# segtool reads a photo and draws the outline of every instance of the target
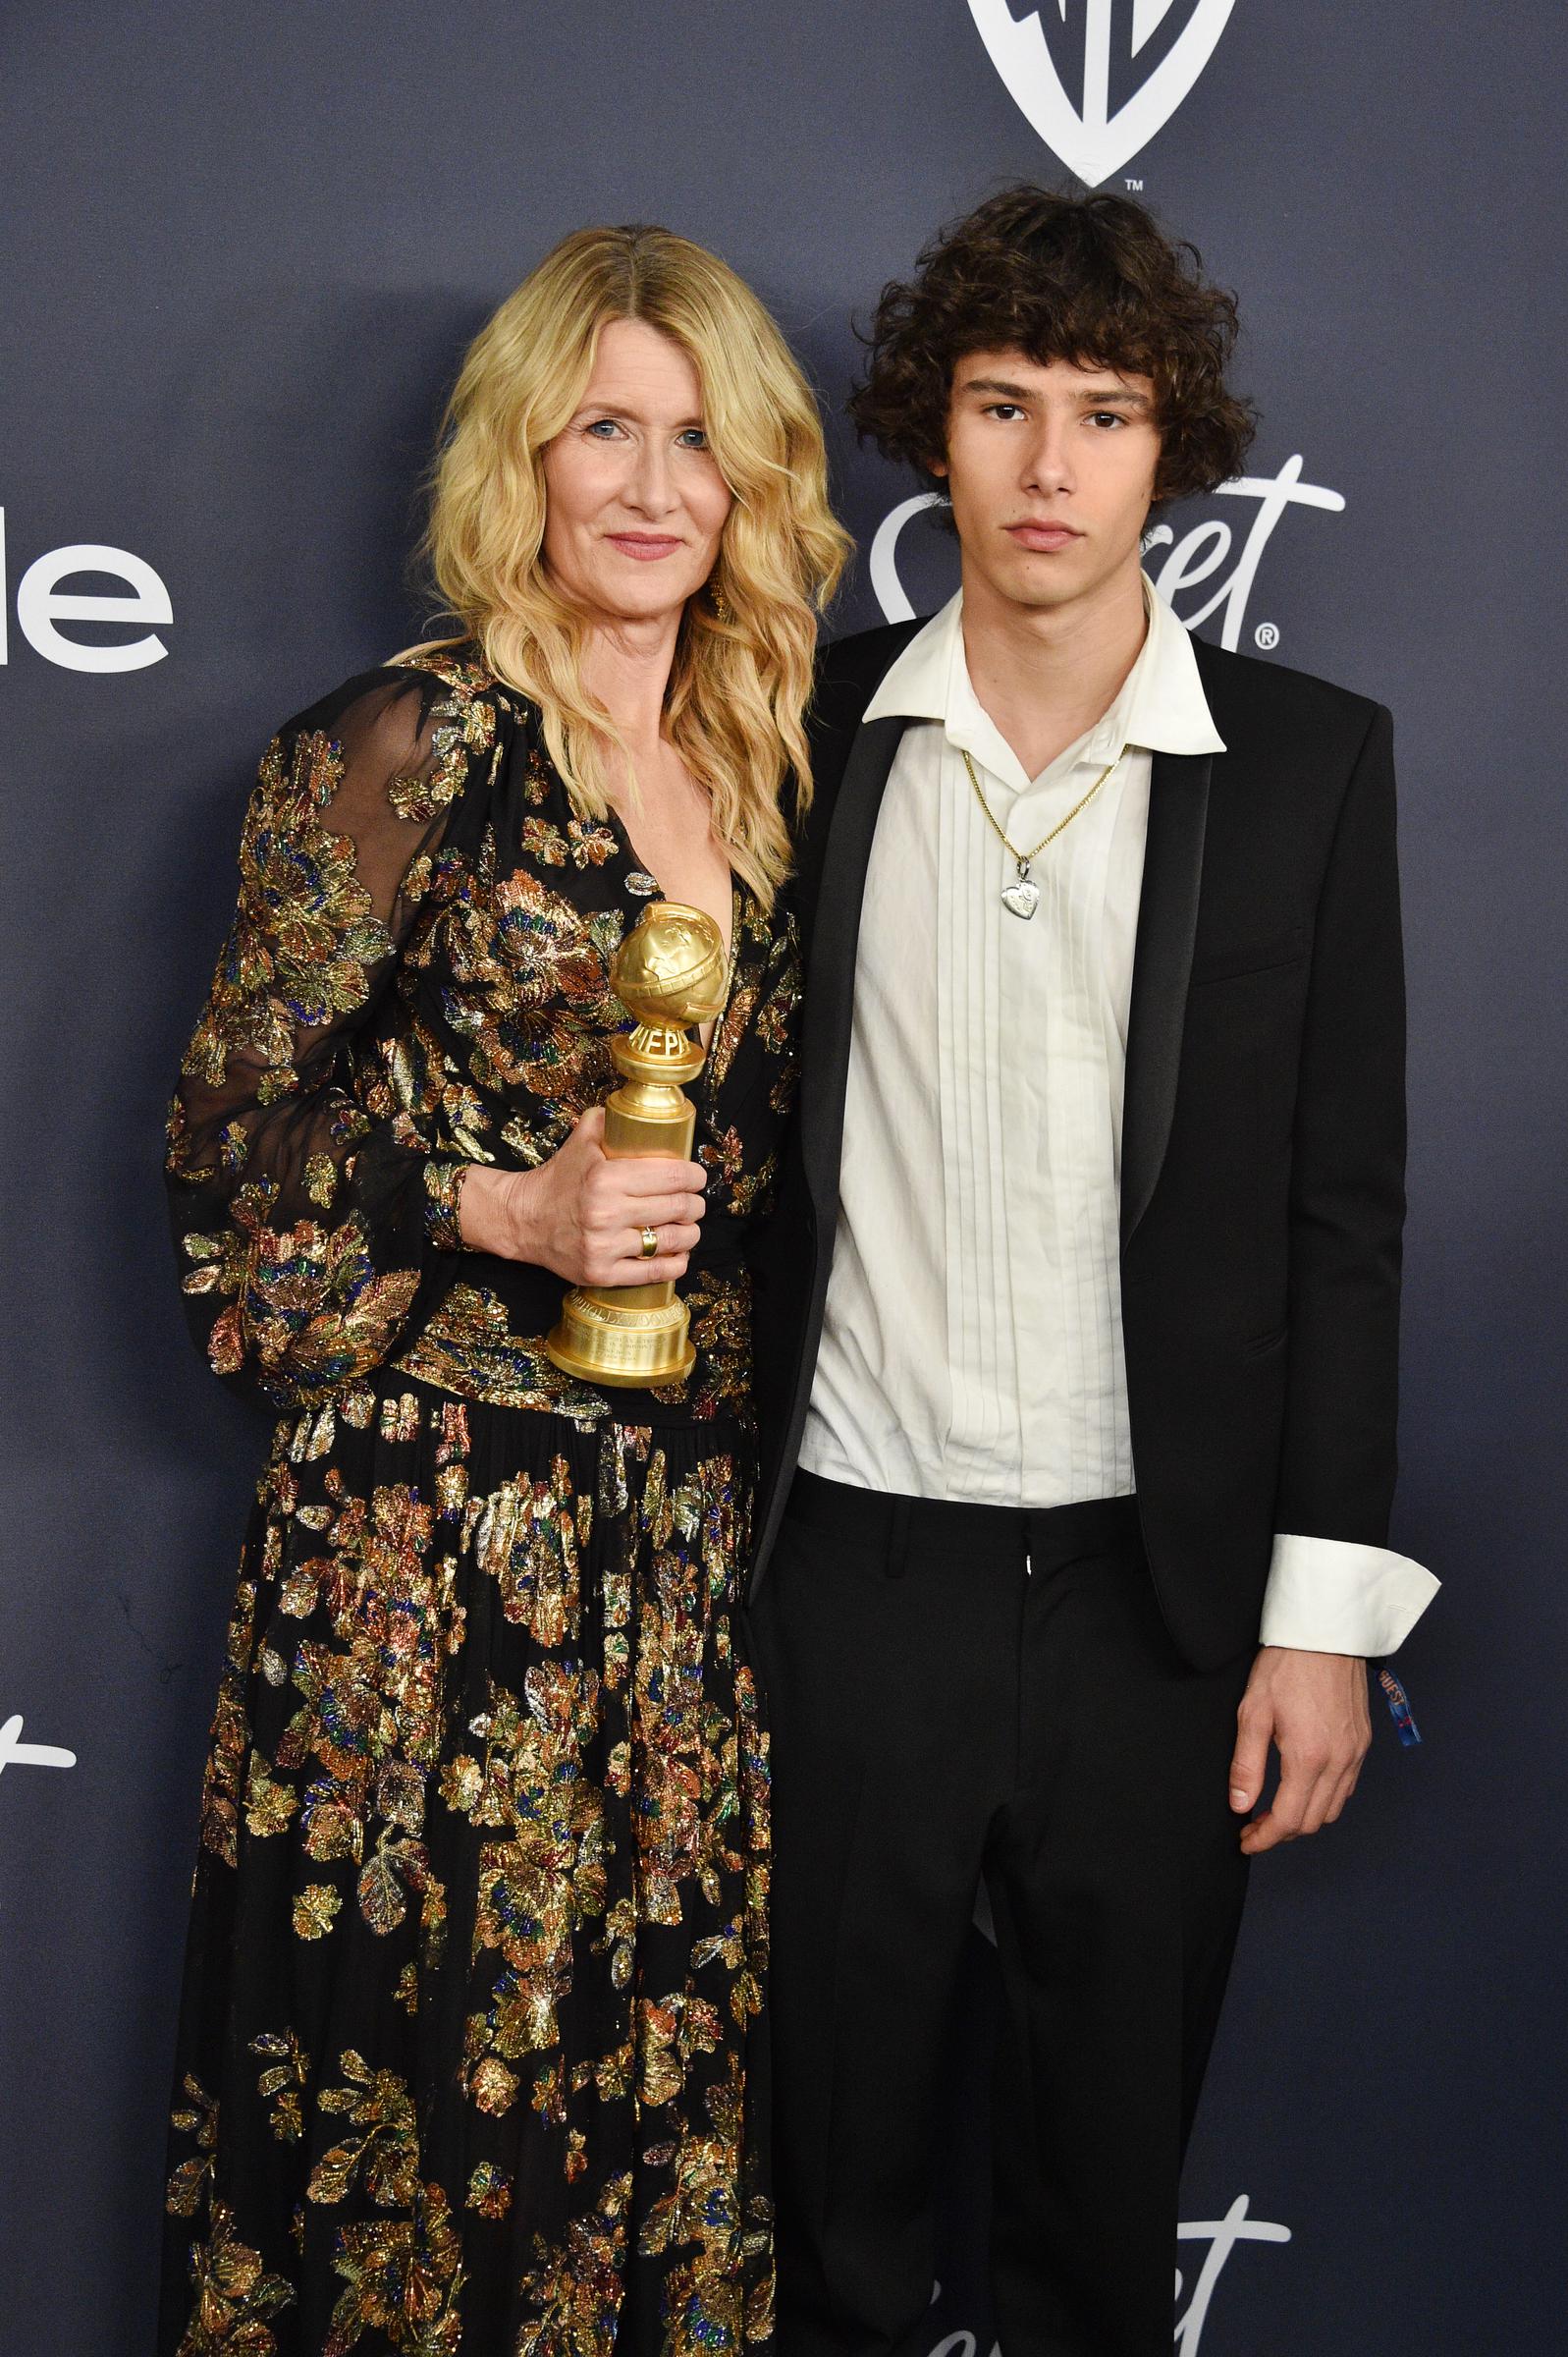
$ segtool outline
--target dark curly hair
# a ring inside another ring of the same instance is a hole
[[[869,333],[867,373],[851,394],[849,411],[860,432],[891,458],[910,462],[931,479],[931,461],[943,459],[954,364],[972,351],[1016,349],[1038,364],[1060,358],[1152,378],[1162,445],[1154,497],[1160,502],[1206,491],[1239,471],[1256,427],[1253,408],[1227,390],[1223,377],[1238,332],[1234,296],[1205,281],[1196,247],[1167,238],[1145,207],[1117,194],[1067,195],[1022,183],[998,193],[937,236],[919,254],[913,279],[885,286]]]

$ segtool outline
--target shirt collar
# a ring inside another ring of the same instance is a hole
[[[1110,708],[1069,752],[1075,760],[1113,761],[1128,745],[1184,755],[1225,750],[1211,715],[1189,634],[1146,575],[1142,576],[1149,627],[1142,649]],[[1002,766],[996,748],[1007,749],[974,693],[963,653],[961,590],[916,632],[884,677],[865,711],[865,721],[893,716],[943,723],[950,740],[984,758],[999,775],[1007,776],[1019,767],[1009,752]]]

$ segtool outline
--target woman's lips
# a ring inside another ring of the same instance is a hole
[[[1064,525],[1022,523],[1005,528],[1019,545],[1039,553],[1051,553],[1064,548],[1082,536],[1080,532]]]
[[[622,553],[639,561],[649,562],[668,557],[683,546],[682,540],[676,536],[663,535],[611,533],[605,536]]]

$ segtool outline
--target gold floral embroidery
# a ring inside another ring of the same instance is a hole
[[[617,840],[613,831],[604,824],[574,818],[568,822],[568,831],[573,863],[579,868],[602,865],[616,853]]]
[[[747,1218],[772,1199],[775,1187],[777,1166],[776,1157],[770,1153],[755,1172],[738,1176],[734,1178],[731,1188],[731,1207],[736,1217]]]
[[[515,2357],[611,2357],[621,2301],[626,2238],[625,2220],[632,2186],[629,2171],[607,2182],[590,2212],[573,2220],[564,2240],[550,2247],[541,2236],[535,2242],[535,2263],[521,2289],[533,2313],[516,2339]]]
[[[234,923],[214,976],[208,1006],[189,1048],[183,1071],[219,1087],[235,1051],[245,1051],[273,1076],[267,1102],[297,1085],[294,1065],[297,1032],[319,1027],[364,1003],[369,969],[389,953],[390,938],[357,875],[352,840],[332,831],[318,816],[344,784],[343,750],[329,737],[316,733],[300,736],[291,747],[276,740],[263,759],[242,839],[240,900]]]
[[[170,2214],[191,2218],[207,2194],[215,2163],[218,2127],[218,2106],[191,2074],[186,2073],[182,2090],[189,2102],[184,2107],[177,2106],[171,2116],[171,2125],[179,2134],[195,2136],[197,2151],[177,2165],[170,2177],[165,2203]]]
[[[419,2183],[419,2146],[415,2108],[406,2080],[393,2072],[373,2069],[355,2050],[343,2051],[338,2064],[344,2083],[322,2089],[317,2100],[319,2111],[346,2114],[352,2130],[316,2162],[305,2189],[308,2201],[325,2204],[339,2204],[359,2183],[368,2199],[383,2207],[406,2206],[413,2199]]]
[[[455,1286],[429,1319],[418,1338],[395,1362],[398,1373],[416,1377],[460,1397],[500,1406],[552,1411],[586,1422],[600,1422],[608,1413],[604,1395],[557,1371],[544,1355],[543,1337],[518,1337],[512,1333],[505,1304],[489,1289]]]
[[[566,841],[560,829],[550,822],[533,816],[524,817],[521,829],[521,843],[524,850],[543,865],[558,867],[565,865],[568,855]]]
[[[733,971],[733,948],[730,948],[730,989],[710,1047],[707,1051],[707,1069],[704,1075],[708,1094],[714,1096],[729,1078],[729,1071],[757,1003],[757,982],[736,980]]]
[[[483,894],[455,908],[428,950],[442,949],[450,959],[455,982],[447,1004],[447,1019],[465,1044],[470,1069],[479,1089],[500,1094],[520,1088],[539,1100],[546,1119],[567,1112],[568,1120],[601,1097],[613,1081],[608,1039],[628,1020],[609,985],[609,965],[625,928],[620,910],[581,911],[565,893],[552,890],[525,868],[490,883]]]
[[[406,1445],[417,1439],[420,1422],[418,1401],[412,1393],[405,1391],[401,1395],[388,1393],[381,1401],[380,1433],[384,1442]]]
[[[479,1566],[499,1584],[505,1617],[526,1627],[541,1645],[555,1647],[580,1633],[580,1551],[590,1535],[592,1501],[575,1501],[567,1459],[557,1456],[548,1482],[510,1482],[476,1505],[477,1521],[472,1542]]]
[[[284,1833],[298,1806],[298,1796],[289,1784],[273,1781],[260,1754],[252,1754],[249,1762],[245,1793],[246,1827],[253,1837],[262,1838]]]
[[[584,1772],[582,1752],[597,1725],[599,1680],[579,1663],[541,1662],[528,1672],[523,1701],[492,1684],[489,1708],[471,1726],[484,1744],[483,1760],[461,1754],[442,1778],[446,1805],[511,1836],[481,1845],[472,1953],[496,1950],[503,1964],[486,2006],[468,2018],[464,2085],[483,2110],[505,2110],[514,2098],[518,2079],[508,2066],[555,2045],[559,2037],[558,2007],[572,1984],[573,1936],[579,1925],[603,1912],[606,1898],[604,1794]]]
[[[747,2220],[741,2176],[743,2096],[738,2056],[731,2054],[729,2077],[706,2092],[707,2128],[693,2131],[680,2125],[672,2141],[647,2152],[648,2165],[668,2168],[672,2182],[650,2209],[639,2235],[639,2250],[648,2255],[686,2250],[692,2255],[672,2268],[666,2278],[666,2357],[702,2357],[714,2348],[739,2349],[745,2336],[743,2257],[748,2224],[766,2234],[766,2215]],[[758,2307],[771,2303],[766,2289]]]
[[[698,1995],[676,1992],[659,2001],[641,1999],[637,2005],[638,2097],[645,2106],[655,2107],[671,2103],[684,2088],[686,2066],[693,2054],[713,2052],[723,2039],[723,2025],[718,2008]]]
[[[345,2357],[367,2330],[383,2331],[393,2348],[408,2352],[408,2357],[456,2357],[463,2329],[459,2298],[464,2281],[460,2238],[454,2227],[446,2195],[437,2183],[416,2187],[408,2219],[345,2224],[339,2232],[333,2266],[348,2283],[336,2306],[321,2357]]]
[[[654,1395],[671,1405],[682,1401],[697,1419],[742,1410],[749,1401],[752,1371],[751,1335],[752,1287],[749,1271],[741,1270],[730,1278],[702,1271],[679,1288],[688,1308],[690,1337],[699,1356],[697,1367],[685,1386],[661,1389]]]
[[[249,1738],[244,1687],[252,1657],[257,1591],[254,1579],[241,1578],[229,1625],[225,1667],[211,1729],[203,1784],[200,1818],[201,1847],[232,1867],[236,1865],[241,1768]]]
[[[232,2210],[214,2203],[208,2239],[191,2245],[189,2257],[191,2291],[190,2317],[176,2357],[274,2357],[278,2341],[265,2321],[296,2298],[288,2281],[264,2270],[259,2252],[239,2239]]]
[[[424,1166],[424,1184],[427,1198],[425,1224],[428,1239],[438,1250],[460,1251],[462,1242],[459,1219],[459,1201],[462,1183],[471,1166],[467,1163],[431,1159]]]
[[[306,1220],[281,1233],[265,1223],[273,1188],[260,1185],[242,1189],[233,1206],[234,1225],[223,1236],[187,1235],[184,1249],[196,1266],[184,1282],[189,1294],[216,1290],[234,1297],[212,1326],[208,1356],[217,1374],[236,1374],[253,1351],[264,1383],[274,1377],[281,1403],[290,1404],[367,1372],[383,1355],[411,1303],[419,1280],[416,1269],[377,1274],[363,1223],[353,1214],[330,1230]]]
[[[407,1892],[423,1893],[433,1887],[428,1856],[423,1844],[404,1836],[392,1836],[384,1832],[378,1838],[375,1851],[362,1867],[356,1891],[361,1915],[371,1930],[385,1937],[404,1921],[407,1911]]]
[[[388,797],[401,818],[427,822],[448,806],[462,784],[472,760],[490,751],[495,740],[495,712],[493,703],[483,690],[488,682],[481,674],[480,679],[453,680],[454,692],[431,707],[428,717],[437,723],[430,740],[433,760],[425,774],[395,777],[389,784]]]
[[[302,1940],[311,1941],[327,1937],[342,1904],[341,1893],[331,1885],[313,1884],[308,1886],[296,1896],[293,1909],[293,1924],[296,1936]]]
[[[336,1196],[339,1179],[338,1166],[329,1154],[317,1153],[308,1157],[305,1164],[305,1190],[311,1200],[323,1209],[330,1209]]]
[[[466,2197],[466,2206],[493,2220],[505,2217],[512,2203],[513,2181],[510,2173],[491,2163],[482,2163],[475,2165],[470,2175]]]
[[[302,2135],[302,2099],[309,2080],[310,2062],[295,2030],[288,2029],[281,2033],[263,2033],[249,2040],[250,2053],[272,2058],[258,2074],[257,2091],[262,2101],[272,2103],[271,2121],[272,2133],[278,2140],[297,2144]]]

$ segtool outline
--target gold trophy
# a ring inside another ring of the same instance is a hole
[[[696,1110],[683,1086],[701,1070],[706,1054],[686,1028],[716,1018],[726,1001],[727,973],[722,934],[713,919],[699,908],[661,901],[650,904],[612,960],[611,983],[637,1026],[612,1041],[612,1059],[625,1082],[607,1099],[604,1149],[609,1156],[648,1155],[690,1160]],[[603,1386],[643,1388],[683,1383],[694,1364],[686,1308],[670,1281],[640,1286],[574,1288],[566,1294],[560,1323],[545,1341],[553,1365],[575,1378]]]

